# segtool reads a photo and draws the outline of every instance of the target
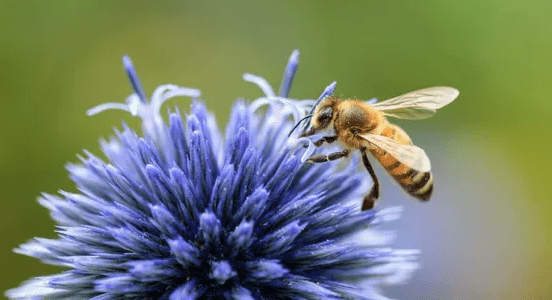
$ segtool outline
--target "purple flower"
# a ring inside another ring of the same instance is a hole
[[[61,192],[59,196],[44,194],[39,200],[57,223],[58,239],[35,238],[14,251],[68,269],[59,274],[31,279],[19,287],[5,292],[10,299],[278,299],[384,299],[379,290],[380,285],[403,281],[415,266],[417,251],[384,249],[389,240],[387,236],[373,228],[378,224],[397,217],[399,209],[360,211],[360,200],[368,188],[365,174],[356,172],[356,157],[346,168],[336,163],[310,166],[301,162],[314,151],[309,139],[287,138],[288,131],[312,108],[314,100],[292,100],[288,95],[298,63],[298,51],[294,51],[286,69],[278,96],[264,79],[250,74],[243,75],[245,80],[257,84],[266,95],[249,104],[241,101],[235,103],[224,136],[220,133],[213,116],[197,98],[201,95],[198,90],[170,85],[157,87],[148,103],[130,59],[123,57],[124,65],[135,93],[124,103],[107,103],[92,109],[87,114],[92,115],[107,109],[123,109],[143,119],[142,137],[126,126],[110,140],[100,142],[107,162],[86,151],[79,164],[70,164],[67,168],[80,193]],[[194,98],[190,113],[183,119],[178,109],[169,113],[168,123],[163,120],[159,110],[164,101],[176,95]],[[320,96],[325,97],[333,92],[334,82]]]

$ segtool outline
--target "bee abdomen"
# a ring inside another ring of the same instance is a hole
[[[408,172],[401,174],[394,175],[395,179],[397,179],[403,188],[412,196],[422,201],[428,201],[431,196],[433,189],[433,177],[431,172],[420,172],[410,169]]]
[[[412,196],[422,201],[428,201],[431,196],[433,188],[433,177],[431,172],[419,172],[407,166],[389,154],[377,148],[370,148],[371,152],[379,161],[389,174],[395,178],[406,192]],[[381,133],[381,135],[389,138],[400,144],[407,145],[413,145],[407,134],[395,125],[387,124],[385,129]]]

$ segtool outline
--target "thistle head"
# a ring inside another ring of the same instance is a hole
[[[213,116],[198,99],[199,90],[169,85],[159,86],[148,100],[129,58],[123,57],[124,65],[134,91],[125,103],[102,104],[88,111],[90,116],[108,109],[122,109],[142,119],[142,137],[127,126],[113,138],[101,143],[105,161],[86,151],[79,164],[70,164],[67,168],[79,191],[75,193],[62,192],[58,195],[43,195],[39,200],[57,223],[58,239],[35,238],[14,251],[68,269],[60,274],[34,278],[5,294],[12,299],[374,299],[381,299],[380,285],[402,280],[415,266],[416,251],[387,249],[388,236],[374,228],[379,224],[397,217],[398,210],[394,208],[361,212],[358,202],[365,190],[364,175],[356,173],[354,163],[345,168],[333,163],[326,165],[305,165],[301,161],[313,151],[311,140],[287,138],[288,131],[312,109],[317,100],[295,100],[287,97],[298,64],[298,52],[294,52],[286,69],[278,96],[263,78],[248,74],[244,75],[245,80],[257,84],[265,94],[249,104],[241,101],[235,102],[225,133],[220,133]],[[160,105],[173,96],[185,96],[194,99],[189,113],[184,119],[177,109],[169,113],[167,123],[160,115]],[[266,105],[263,114],[258,108]]]

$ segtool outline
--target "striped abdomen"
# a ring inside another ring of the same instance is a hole
[[[378,148],[369,147],[372,154],[395,180],[397,180],[404,190],[412,196],[420,200],[425,201],[429,200],[433,189],[433,177],[431,172],[418,172],[401,163],[393,157]],[[405,145],[413,143],[405,132],[397,126],[387,123],[384,130],[380,134],[390,138],[396,142]]]

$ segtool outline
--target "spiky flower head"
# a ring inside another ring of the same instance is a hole
[[[269,299],[382,299],[379,288],[382,284],[400,282],[415,266],[416,251],[384,249],[388,239],[372,227],[397,216],[397,208],[361,212],[359,200],[367,189],[363,174],[357,174],[354,161],[344,168],[338,164],[308,165],[301,163],[314,151],[309,139],[288,138],[287,134],[297,120],[305,116],[315,101],[289,99],[288,95],[298,63],[298,51],[290,57],[278,96],[264,79],[250,74],[243,75],[245,80],[257,84],[266,95],[249,104],[239,101],[234,104],[224,137],[220,133],[213,116],[197,98],[201,95],[198,90],[170,85],[159,86],[148,101],[130,60],[124,56],[124,65],[135,92],[123,103],[103,104],[89,111],[90,116],[106,109],[123,109],[143,120],[142,137],[126,126],[111,139],[100,143],[107,162],[87,152],[79,164],[70,164],[67,168],[79,191],[75,193],[62,192],[57,196],[44,194],[39,200],[57,223],[58,239],[35,238],[14,251],[68,269],[59,274],[31,279],[19,287],[5,292],[12,299]],[[183,119],[177,109],[169,114],[167,124],[160,114],[160,107],[165,100],[175,96],[194,98],[190,113]],[[326,97],[334,91],[334,82],[319,97]]]

